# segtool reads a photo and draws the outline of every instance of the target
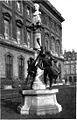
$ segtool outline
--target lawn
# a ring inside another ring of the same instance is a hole
[[[12,102],[10,101],[12,100],[8,101],[4,101],[6,102],[2,101],[1,104],[1,118],[4,119],[52,119],[50,118],[57,119],[76,119],[76,87],[74,86],[69,86],[63,85],[65,86],[56,86],[52,88],[56,88],[55,87],[59,89],[59,94],[58,92],[57,97],[58,103],[62,105],[62,112],[59,113],[55,115],[54,114],[52,115],[46,114],[48,115],[43,115],[39,116],[33,115],[34,116],[30,115],[21,115],[18,113],[17,112],[17,106],[21,103],[16,102],[18,101]]]

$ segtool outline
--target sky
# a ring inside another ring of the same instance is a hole
[[[65,20],[62,24],[62,42],[63,52],[64,50],[68,51],[71,50],[69,51],[75,50],[77,53],[77,12],[76,14],[77,10],[77,0],[49,0],[54,7],[60,12],[62,16]]]

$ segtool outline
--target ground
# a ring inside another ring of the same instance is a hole
[[[45,115],[37,116],[35,115],[31,116],[33,115],[26,116],[28,115],[20,115],[17,111],[17,106],[21,103],[16,102],[18,101],[13,102],[9,101],[4,102],[3,100],[1,103],[1,118],[4,119],[36,119],[34,118],[38,119],[42,119],[40,118],[45,119],[52,119],[50,118],[57,119],[76,119],[76,86],[74,85],[68,86],[65,85],[61,86],[54,86],[59,89],[59,93],[57,95],[57,99],[59,104],[62,105],[62,112],[59,113],[55,115],[54,114],[52,115],[47,115],[49,114]]]

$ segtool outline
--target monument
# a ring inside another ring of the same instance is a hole
[[[33,81],[32,88],[29,90],[22,90],[22,93],[21,91],[23,98],[23,104],[18,106],[18,108],[17,108],[20,113],[20,114],[25,115],[33,114],[40,115],[51,114],[55,114],[62,111],[62,108],[60,104],[58,104],[56,96],[57,93],[59,92],[58,89],[46,89],[46,86],[42,79],[45,79],[43,78],[44,72],[44,70],[40,68],[38,64],[40,60],[40,56],[41,56],[39,52],[37,51],[41,51],[42,54],[41,43],[41,29],[39,28],[43,27],[40,25],[42,25],[41,20],[41,16],[40,18],[41,12],[39,10],[39,5],[35,3],[34,5],[35,9],[35,11],[33,15],[32,25],[35,29],[35,53],[33,65],[36,67],[36,74]]]

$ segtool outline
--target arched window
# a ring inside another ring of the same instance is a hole
[[[72,81],[72,77],[70,75],[69,80],[71,83]]]
[[[19,74],[18,72],[19,76],[19,79],[23,80],[24,78],[24,59],[21,55],[18,59],[18,66]]]
[[[59,56],[60,54],[60,43],[58,39],[56,42],[56,51]]]
[[[13,56],[11,54],[7,54],[5,58],[5,62],[6,74],[6,78],[8,79],[12,79],[13,75]]]

